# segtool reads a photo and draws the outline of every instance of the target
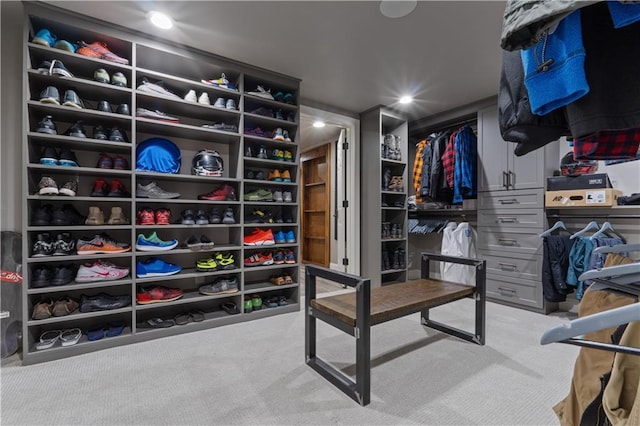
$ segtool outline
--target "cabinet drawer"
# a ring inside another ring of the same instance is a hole
[[[525,210],[504,209],[492,210],[482,210],[478,211],[478,224],[481,226],[500,226],[504,225],[512,227],[523,227],[540,229],[544,228],[544,211],[541,207],[537,209]]]
[[[504,276],[508,277],[532,280],[541,280],[542,256],[536,255],[526,255],[514,253],[506,253],[494,251],[481,251],[478,252],[479,258],[486,260],[486,270],[487,274]]]
[[[541,282],[502,277],[501,276],[487,275],[487,297],[493,299],[538,308],[543,308],[543,298]]]
[[[482,250],[492,250],[507,251],[511,253],[529,254],[530,255],[535,254],[542,255],[542,239],[538,237],[540,230],[536,230],[527,228],[499,227],[481,227],[479,231],[478,240],[478,248]]]
[[[531,208],[544,208],[544,191],[541,187],[540,189],[504,191],[494,192],[485,192],[479,193],[478,204],[478,209],[481,210],[501,208],[516,208],[520,209]]]

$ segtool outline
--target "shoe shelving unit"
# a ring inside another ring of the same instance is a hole
[[[28,191],[23,200],[24,221],[23,364],[30,364],[147,340],[272,316],[299,310],[299,210],[298,206],[299,152],[297,144],[299,116],[299,80],[263,69],[168,42],[164,43],[47,5],[26,4],[24,102],[23,185]],[[30,284],[31,271],[42,265],[79,265],[97,259],[129,268],[131,273],[124,279],[33,288]],[[76,239],[106,233],[117,241],[131,244],[133,251],[117,254],[32,257],[32,247],[37,235],[48,231],[54,241],[59,232],[69,232]],[[33,307],[42,300],[100,295],[131,295],[132,305],[123,308],[32,320]],[[151,137],[168,138],[180,148],[182,159],[181,171],[175,174],[136,171],[136,145]],[[31,38],[42,28],[48,29],[61,40],[103,41],[112,52],[129,60],[129,66],[32,43]],[[68,203],[85,217],[91,206],[100,207],[105,215],[105,225],[33,226],[31,216],[47,203],[57,209]],[[156,252],[135,251],[137,234],[149,235],[154,230],[161,239],[184,241],[191,235],[205,235],[215,243],[214,249],[194,251],[180,246],[170,251]],[[219,152],[225,164],[222,178],[191,175],[191,160],[200,149],[211,149]],[[179,222],[184,209],[203,210],[208,215],[212,208],[233,209],[236,224],[183,225]],[[243,245],[243,238],[257,227],[295,232],[296,243],[253,247]],[[80,328],[84,334],[78,344],[37,350],[36,346],[43,331]],[[162,277],[136,278],[136,265],[152,256],[183,267],[178,274]],[[141,305],[136,303],[136,289],[155,286],[179,288],[185,293],[179,300]],[[46,166],[38,163],[41,151],[44,146],[73,149],[81,167]],[[293,249],[296,263],[245,267],[243,260],[255,252]],[[48,86],[56,87],[62,97],[66,89],[73,89],[85,103],[83,109],[39,102],[39,93]],[[76,196],[38,195],[37,186],[42,176],[52,177],[60,187],[67,180],[75,180],[79,186]],[[142,328],[141,323],[154,318],[171,319],[182,312],[203,311],[205,320],[166,328]],[[132,195],[128,197],[91,197],[96,178],[119,179]],[[234,254],[234,270],[196,271],[196,261],[218,252]],[[224,276],[238,277],[239,291],[231,294],[203,295],[198,292],[199,286]],[[136,212],[143,207],[171,209],[170,225],[135,225]],[[257,189],[292,192],[292,202],[244,202],[244,194]],[[286,297],[286,305],[249,312],[244,311],[244,299],[255,295]],[[154,182],[163,189],[182,194],[176,199],[136,198],[136,185]],[[269,172],[274,169],[290,171],[292,183],[244,179],[246,170]],[[254,209],[269,210],[276,216],[285,214],[293,219],[290,223],[243,223]],[[88,342],[86,330],[123,322],[125,327],[121,335]],[[128,170],[101,169],[96,166],[100,153],[125,156],[130,166]],[[110,74],[121,71],[128,81],[127,88],[93,81],[93,72],[102,67]],[[75,78],[40,73],[35,70],[42,61],[60,59]],[[236,194],[236,201],[199,201],[198,195],[209,193],[224,184],[232,186]],[[258,86],[293,94],[294,104],[271,100],[248,94]],[[98,124],[107,129],[117,128],[126,134],[126,142],[93,139],[93,130]],[[270,132],[278,128],[287,130],[292,142],[247,135],[243,131],[257,127]],[[150,82],[162,81],[178,98],[136,90],[145,77]],[[292,152],[292,161],[261,159],[246,155],[249,149],[256,154],[262,146],[270,153],[277,149]],[[179,119],[179,124],[135,116],[137,108],[158,110]],[[111,207],[121,207],[131,225],[107,225]],[[131,115],[96,111],[97,103],[107,99],[114,112],[119,104],[128,104]],[[57,127],[57,135],[35,132],[39,121],[50,114]],[[218,79],[223,72],[238,91],[202,83],[201,79]],[[190,102],[183,99],[188,90],[208,94],[211,105]],[[66,136],[65,131],[78,120],[82,121],[88,138]],[[283,119],[262,116],[249,112],[261,107],[282,111]],[[285,273],[293,278],[293,284],[272,285],[269,277]],[[217,98],[234,99],[237,110],[213,107]],[[238,131],[225,131],[202,127],[214,123],[237,125]],[[221,306],[232,301],[241,312],[231,315]]]
[[[360,114],[361,132],[361,204],[366,214],[361,217],[361,274],[370,278],[372,285],[383,285],[406,281],[407,277],[406,253],[407,249],[407,196],[408,174],[407,167],[408,145],[408,122],[398,114],[384,107],[377,107]],[[384,158],[384,138],[388,133],[398,137],[400,160]],[[384,176],[387,169],[391,172],[390,176],[402,176],[402,190],[390,190]],[[383,226],[386,222],[400,227],[400,232],[392,237],[383,237]],[[394,263],[394,257],[399,250],[403,250],[405,259]],[[385,265],[385,252],[389,263]]]

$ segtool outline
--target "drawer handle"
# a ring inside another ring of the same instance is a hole
[[[498,290],[499,290],[501,294],[509,296],[514,296],[516,295],[516,291],[510,288],[499,287]],[[509,294],[504,294],[507,293]]]
[[[517,199],[507,199],[503,200],[501,199],[498,201],[502,204],[515,204],[517,203]]]
[[[502,172],[503,176],[503,187],[507,189],[508,189],[509,185],[508,180],[509,177],[507,172],[505,171]]]
[[[505,267],[512,271],[516,271],[517,269],[517,265],[513,264],[503,263],[498,263],[498,264],[504,271]]]
[[[515,239],[500,238],[498,241],[501,243],[504,243],[508,245],[512,245],[512,246],[517,244],[517,240]]]
[[[500,223],[517,223],[518,221],[516,217],[498,217],[498,220],[496,220]]]

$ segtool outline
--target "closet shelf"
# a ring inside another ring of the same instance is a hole
[[[237,272],[241,272],[241,268],[237,267],[235,269],[206,272],[200,272],[193,268],[183,268],[180,273],[168,276],[157,277],[143,278],[137,278],[136,280],[137,284],[144,286],[148,283],[152,283],[156,282],[178,280],[196,278],[203,278],[215,276],[220,275],[232,274]]]
[[[100,259],[122,258],[131,257],[132,253],[131,251],[123,253],[104,254],[86,255],[80,255],[54,256],[34,257],[30,257],[27,259],[27,263],[38,263],[57,262],[80,261],[85,261],[89,262]],[[104,228],[97,226],[96,229],[96,233],[104,231]]]
[[[295,111],[298,109],[298,106],[264,98],[246,93],[243,94],[245,101],[258,102],[262,104],[267,105],[278,107],[284,110]]]
[[[86,66],[91,65],[92,69],[97,68],[101,65],[105,65],[111,68],[117,68],[121,70],[132,70],[132,67],[128,65],[120,64],[114,62],[72,53],[67,51],[38,44],[30,42],[26,43],[30,50],[46,56],[49,58],[63,58],[64,65],[71,70],[74,64],[80,64]],[[37,66],[39,64],[33,64]]]
[[[41,232],[54,231],[69,231],[67,232],[86,231],[95,232],[117,230],[128,230],[132,229],[132,225],[111,225],[106,224],[102,225],[88,225],[66,226],[28,226],[27,231]]]
[[[256,124],[266,123],[267,125],[271,125],[285,129],[289,130],[297,128],[297,123],[286,120],[279,119],[272,117],[249,113],[245,113],[245,121],[247,121]]]
[[[67,203],[77,201],[100,202],[131,202],[131,198],[111,197],[100,197],[80,196],[76,196],[72,197],[61,195],[30,195],[26,198],[29,200],[40,200],[50,202],[63,202]]]
[[[231,182],[236,183],[240,181],[240,179],[228,177],[221,177],[203,176],[183,174],[158,173],[156,172],[136,172],[136,176],[159,180],[178,181],[176,180],[185,181],[190,181],[195,182],[208,183],[213,185]]]
[[[153,257],[161,256],[175,255],[186,254],[194,254],[199,255],[202,257],[206,257],[216,252],[225,251],[230,251],[239,250],[243,247],[235,245],[214,245],[213,249],[201,250],[192,250],[188,248],[176,248],[171,250],[161,251],[135,251],[136,258],[137,257],[155,256]],[[136,232],[145,234],[148,232],[142,232],[139,227]]]
[[[136,96],[139,98],[147,98],[152,101],[159,101],[166,102],[165,106],[169,106],[172,110],[177,111],[184,115],[194,116],[189,113],[211,114],[233,119],[238,119],[240,112],[236,109],[230,109],[214,107],[213,104],[210,105],[187,101],[181,98],[176,98],[168,96],[136,90]],[[216,99],[210,99],[210,102],[215,103]]]
[[[86,108],[79,109],[74,107],[59,105],[42,103],[34,100],[30,100],[26,102],[30,109],[34,110],[43,115],[52,115],[55,122],[59,121],[74,122],[81,118],[85,120],[95,119],[92,121],[100,120],[104,120],[103,124],[107,122],[116,122],[121,126],[128,126],[123,130],[130,130],[132,116],[128,115],[104,112],[92,109]]]
[[[230,145],[238,144],[240,139],[239,134],[190,125],[160,121],[141,117],[136,117],[137,132],[145,133],[152,135],[161,134],[167,137],[174,137],[222,143]]]
[[[241,293],[239,292],[215,295],[205,295],[201,294],[197,291],[190,291],[188,292],[184,292],[182,297],[174,301],[158,303],[144,304],[140,304],[136,302],[136,311],[140,311],[163,308],[186,304],[230,297]]]
[[[67,285],[59,286],[52,286],[41,288],[34,288],[26,290],[28,294],[32,294],[55,293],[66,292],[89,289],[99,289],[105,287],[111,287],[123,285],[130,285],[133,281],[130,279],[120,279],[122,280],[102,281],[86,283],[76,283],[74,282]]]
[[[326,182],[311,182],[313,183],[309,183],[305,184],[305,187],[321,186],[325,186],[326,184]]]
[[[89,167],[79,167],[57,166],[51,166],[31,163],[26,166],[30,169],[37,170],[42,170],[53,174],[76,175],[108,175],[118,177],[127,177],[132,175],[131,170],[126,170],[104,169]]]
[[[129,154],[131,151],[131,143],[106,141],[90,138],[81,138],[62,135],[51,135],[43,133],[32,132],[28,132],[27,136],[30,142],[38,142],[38,144],[46,145],[65,146],[78,150],[89,150],[98,152],[121,153]],[[61,131],[64,129],[57,129]]]
[[[160,199],[140,198],[136,198],[136,203],[143,205],[146,203],[159,203],[171,205],[172,204],[196,204],[203,205],[201,204],[212,205],[238,205],[241,203],[238,201],[213,201],[193,199]]]
[[[126,96],[130,98],[132,89],[99,82],[87,79],[74,77],[68,77],[56,75],[52,75],[41,73],[34,69],[29,69],[27,73],[30,79],[45,84],[54,86],[60,89],[71,85],[75,88],[81,98],[84,91],[91,91],[91,95],[108,98],[114,95]],[[69,70],[73,73],[75,70]],[[39,64],[32,64],[36,66]]]
[[[255,283],[245,283],[245,294],[261,292],[270,291],[275,291],[290,288],[295,288],[299,286],[299,283],[286,284],[277,286],[272,284],[268,282],[259,282]]]
[[[152,83],[158,80],[161,80],[175,88],[179,88],[186,93],[189,90],[196,90],[198,96],[202,92],[208,92],[210,96],[213,92],[221,97],[231,97],[237,100],[241,94],[237,91],[214,86],[197,81],[188,79],[173,75],[155,71],[145,68],[137,67],[136,69],[138,77],[147,77]]]
[[[260,159],[252,157],[244,157],[245,164],[250,165],[254,167],[258,167],[277,166],[276,168],[280,169],[297,167],[298,163],[296,162],[266,159]]]
[[[132,311],[132,306],[122,308],[85,313],[78,312],[76,313],[72,313],[68,315],[59,317],[52,317],[47,319],[37,320],[29,320],[26,324],[30,326],[52,324],[77,320],[82,319],[97,318],[95,317],[109,316],[111,317],[116,314],[123,313],[127,313]]]

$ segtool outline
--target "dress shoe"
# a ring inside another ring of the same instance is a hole
[[[89,296],[81,295],[80,312],[84,313],[97,311],[119,309],[130,305],[132,300],[130,295],[112,296],[105,293],[100,293],[94,296]]]
[[[124,115],[131,115],[130,112],[129,105],[125,103],[126,104],[121,104],[117,107],[116,112],[116,113]]]
[[[105,100],[101,101],[98,104],[97,110],[103,112],[111,113],[113,112],[109,102]]]

